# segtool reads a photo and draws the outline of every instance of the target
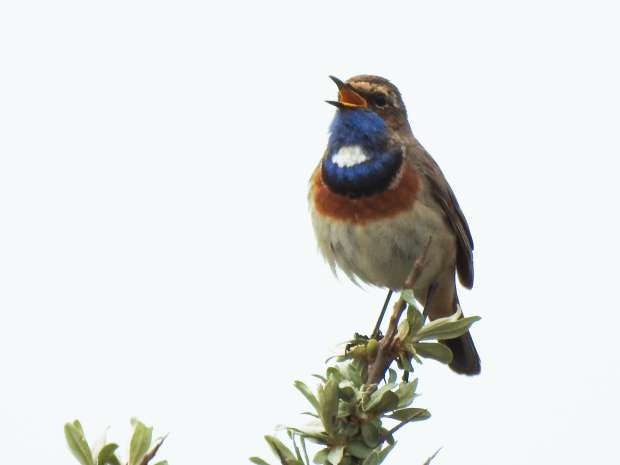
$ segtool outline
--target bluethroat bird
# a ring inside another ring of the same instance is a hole
[[[428,244],[426,261],[413,289],[416,299],[425,305],[428,297],[429,308],[424,308],[431,319],[449,316],[457,311],[458,301],[455,279],[457,273],[463,287],[472,288],[474,279],[473,258],[473,240],[467,223],[454,194],[438,165],[413,135],[401,95],[396,86],[385,78],[369,75],[358,75],[345,82],[331,76],[338,87],[338,101],[327,101],[337,108],[331,127],[327,148],[310,181],[309,201],[313,227],[321,253],[334,271],[337,267],[353,280],[387,288],[389,292],[402,289],[416,259]],[[454,356],[450,366],[457,373],[472,375],[480,373],[480,360],[470,334],[466,333],[459,338],[443,341],[452,351]]]

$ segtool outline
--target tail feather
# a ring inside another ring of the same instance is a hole
[[[440,341],[450,348],[453,354],[453,359],[449,366],[456,373],[468,375],[478,375],[481,371],[481,366],[480,359],[469,331],[458,338]]]
[[[454,279],[454,272],[443,276],[432,286],[428,290],[424,302],[425,310],[428,306],[428,315],[433,320],[455,314],[459,307],[459,302]],[[480,359],[469,331],[458,338],[440,341],[450,348],[453,354],[453,359],[449,366],[456,373],[468,375],[476,375],[480,373],[481,369]]]

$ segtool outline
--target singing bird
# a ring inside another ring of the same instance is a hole
[[[330,76],[338,87],[338,101],[327,101],[337,108],[330,130],[327,148],[310,181],[309,200],[312,221],[320,252],[334,271],[337,267],[353,280],[393,290],[402,289],[415,261],[421,254],[428,241],[432,237],[423,269],[413,288],[414,296],[424,305],[431,289],[430,308],[426,309],[431,319],[449,316],[457,310],[458,302],[455,278],[457,273],[462,286],[471,289],[474,281],[473,252],[474,244],[467,222],[453,192],[438,165],[413,135],[401,95],[397,87],[385,78],[369,75],[358,75],[345,82]],[[450,366],[457,373],[472,375],[480,373],[480,360],[469,332],[459,338],[443,341],[452,351],[454,356]]]

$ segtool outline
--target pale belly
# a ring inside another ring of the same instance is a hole
[[[454,235],[442,216],[434,210],[416,201],[413,208],[392,217],[358,224],[318,214],[311,204],[312,220],[320,251],[334,271],[337,267],[353,280],[391,289],[401,289],[411,270],[415,261],[421,254],[428,240],[432,236],[430,248],[421,274],[414,289],[416,294],[425,293],[428,286],[437,279],[441,271],[454,268],[456,252],[456,242]]]

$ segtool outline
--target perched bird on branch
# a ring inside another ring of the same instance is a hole
[[[402,288],[415,260],[419,257],[430,237],[432,239],[424,267],[413,289],[416,299],[426,306],[427,297],[430,308],[425,309],[431,319],[449,316],[457,310],[458,302],[455,280],[456,273],[462,285],[471,289],[474,280],[473,257],[473,240],[467,223],[454,194],[437,164],[413,135],[399,90],[388,80],[378,76],[360,75],[343,82],[332,77],[338,88],[338,101],[327,101],[338,109],[331,125],[327,148],[311,179],[309,197],[313,225],[320,251],[333,270],[337,267],[354,280],[394,290]],[[459,338],[443,341],[452,351],[454,356],[450,367],[458,373],[473,375],[480,373],[480,360],[469,332]]]

